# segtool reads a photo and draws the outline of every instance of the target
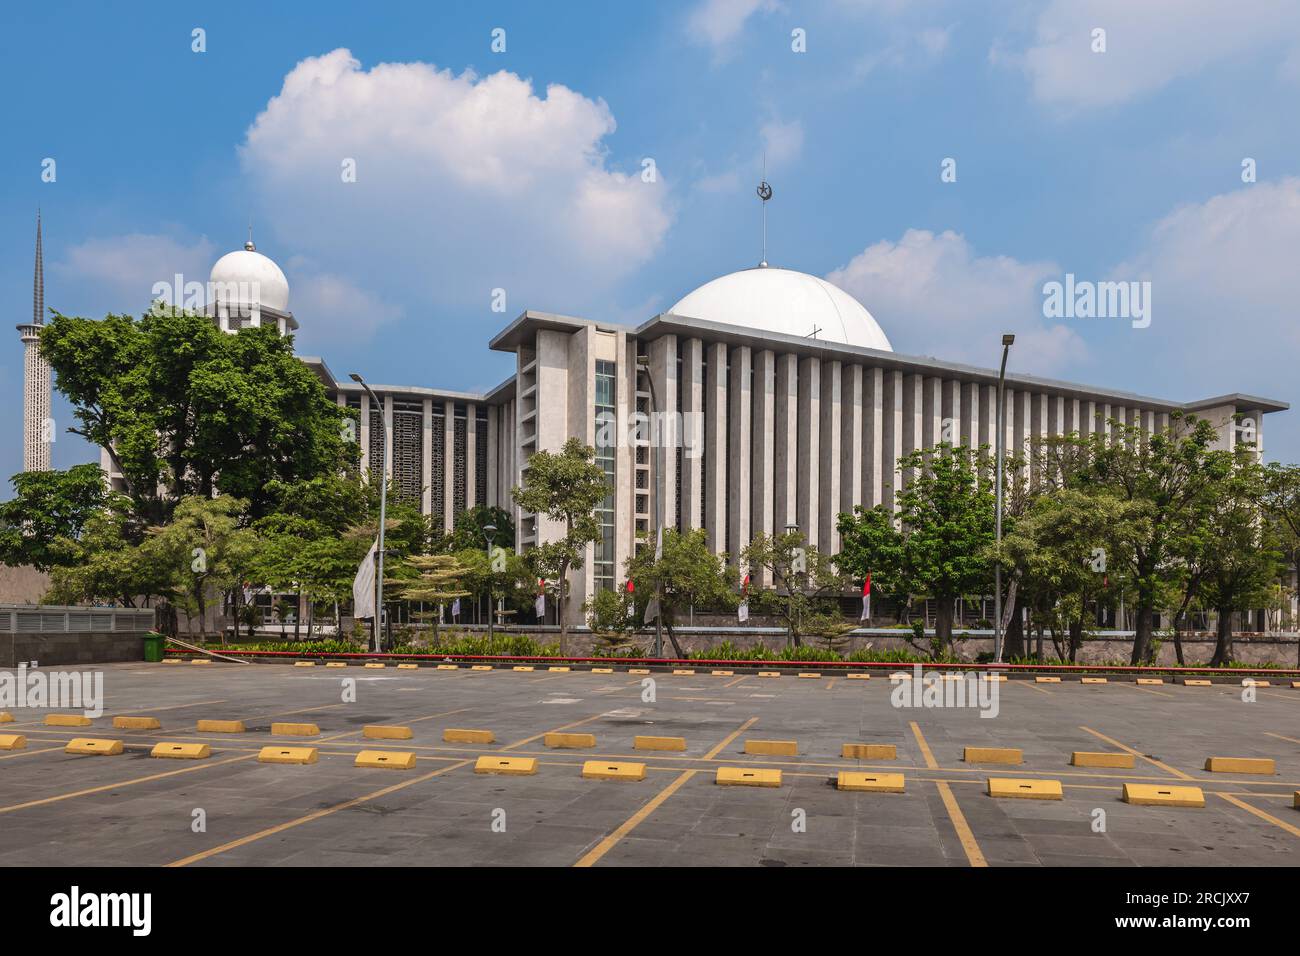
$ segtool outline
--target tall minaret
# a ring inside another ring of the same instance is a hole
[[[41,217],[38,209],[36,235],[32,322],[17,325],[24,348],[24,470],[29,472],[50,470],[50,442],[52,438],[50,367],[41,354],[39,343],[39,332],[44,323],[44,292]]]

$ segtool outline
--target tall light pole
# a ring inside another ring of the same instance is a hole
[[[489,523],[482,528],[487,544],[488,566],[487,586],[488,594],[488,632],[489,644],[493,638],[493,617],[494,613],[492,581],[493,567],[493,559],[492,546],[497,527],[493,524]]]
[[[794,617],[799,612],[793,601],[796,570],[791,565],[787,586],[788,597],[791,602],[791,613],[788,626],[788,644],[794,644],[793,632],[795,625]],[[797,524],[786,524],[784,529],[787,535],[792,535],[798,533],[799,529]]]
[[[655,442],[655,461],[653,487],[655,499],[655,522],[656,532],[655,555],[656,570],[655,577],[654,605],[656,613],[655,624],[654,658],[663,658],[663,640],[661,594],[661,585],[658,565],[662,558],[663,524],[662,500],[664,491],[661,486],[663,475],[662,456],[664,443],[661,435]],[[645,372],[650,391],[652,415],[659,415],[657,395],[648,359],[638,358],[638,369]],[[648,429],[649,434],[654,437],[654,429]]]
[[[1002,538],[1004,457],[1005,453],[1004,400],[1005,373],[1009,350],[1015,339],[1014,334],[1004,334],[1002,338],[1003,348],[998,380],[996,426],[996,502],[995,535],[999,551]],[[1000,554],[995,563],[995,663],[1001,663],[1003,649],[1002,614],[1001,565]]]
[[[358,373],[350,373],[350,378],[364,389],[370,399],[372,406],[379,405],[380,415],[382,456],[380,513],[376,554],[376,605],[373,623],[373,636],[374,652],[380,652],[382,644],[381,623],[383,615],[383,576],[385,545],[386,503],[386,490],[388,474],[388,447],[385,418],[382,405],[374,392]]]

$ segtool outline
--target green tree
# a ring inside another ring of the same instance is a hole
[[[247,520],[256,520],[270,511],[272,495],[267,485],[339,472],[358,459],[358,449],[345,425],[352,413],[331,402],[314,373],[293,355],[292,336],[281,337],[272,326],[249,327],[232,334],[221,332],[208,317],[166,308],[156,308],[139,319],[113,314],[99,321],[56,314],[41,332],[41,349],[55,373],[55,386],[71,403],[78,426],[71,431],[108,450],[140,514],[152,524],[166,524],[181,498],[192,495],[211,498],[216,492],[248,501]]]
[[[150,606],[154,598],[166,598],[173,593],[174,569],[163,565],[143,542],[146,530],[135,515],[126,499],[119,497],[109,501],[102,509],[88,518],[79,539],[63,539],[57,547],[70,549],[75,559],[52,569],[51,587],[43,599],[48,603],[75,604],[83,601],[97,604],[118,603],[125,607]],[[159,628],[169,634],[175,635],[174,607],[165,601],[159,608]]]
[[[569,570],[583,567],[587,547],[601,539],[601,527],[595,515],[596,508],[612,492],[602,466],[593,462],[595,451],[576,438],[569,438],[560,452],[538,451],[529,458],[523,472],[523,485],[512,490],[514,501],[524,510],[561,525],[564,531],[558,539],[538,543],[530,553],[531,564],[545,577],[553,577],[558,581],[557,598],[560,625],[560,655],[564,656],[567,634],[566,608]]]
[[[936,604],[936,639],[945,651],[950,650],[955,601],[963,595],[986,592],[993,576],[987,550],[994,539],[994,495],[984,456],[945,443],[935,448],[913,452],[899,461],[900,472],[914,476],[899,495],[897,517],[881,506],[872,509],[856,508],[852,514],[841,514],[837,526],[841,536],[841,552],[835,557],[840,570],[858,580],[871,572],[874,583],[879,579],[885,592],[894,595],[929,595]]]
[[[434,643],[438,640],[442,605],[471,594],[460,584],[466,575],[466,569],[455,555],[441,554],[410,555],[403,562],[412,571],[414,576],[393,582],[403,600],[424,602],[436,606],[432,616]]]
[[[483,529],[490,524],[497,530],[490,535],[493,545],[512,550],[515,544],[515,531],[512,517],[507,510],[495,506],[479,505],[464,511],[456,518],[452,532],[443,539],[440,548],[451,553],[477,549],[485,551],[489,534]]]
[[[80,539],[88,521],[102,510],[108,499],[102,472],[97,464],[83,464],[64,471],[43,471],[19,473],[11,478],[16,496],[0,505],[0,562],[13,566],[30,565],[47,572],[57,565],[66,565],[77,561],[79,550],[73,545]]]
[[[770,536],[760,532],[741,553],[741,563],[752,570],[763,569],[773,582],[773,589],[750,590],[750,601],[755,610],[776,615],[785,622],[791,646],[802,646],[804,636],[825,636],[836,631],[843,618],[838,606],[840,597],[848,581],[838,573],[831,557],[808,545],[804,534],[796,530]]]
[[[1234,464],[1231,453],[1213,449],[1216,433],[1208,422],[1173,412],[1168,426],[1145,436],[1140,429],[1112,420],[1110,434],[1099,433],[1088,438],[1089,466],[1077,477],[1081,488],[1102,488],[1125,505],[1126,529],[1113,562],[1135,595],[1135,632],[1131,664],[1147,663],[1153,655],[1154,613],[1163,604],[1188,548],[1187,537],[1204,521],[1213,500],[1212,489],[1226,478]]]
[[[675,633],[675,627],[681,615],[693,606],[734,610],[739,600],[735,591],[735,573],[729,569],[724,556],[714,554],[708,546],[706,532],[702,529],[682,531],[668,527],[664,530],[660,557],[656,561],[654,548],[648,545],[628,559],[625,566],[627,578],[634,582],[634,597],[642,613],[659,588],[659,608],[665,628],[677,658],[685,656]]]

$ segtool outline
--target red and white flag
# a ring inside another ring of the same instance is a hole
[[[747,572],[744,578],[742,585],[742,599],[738,606],[738,622],[744,624],[748,619],[749,615],[748,600],[751,577]]]
[[[860,621],[869,621],[871,613],[871,577],[869,571],[865,577],[862,592],[862,611]]]
[[[545,615],[545,583],[544,579],[538,578],[538,590],[535,605],[535,612],[539,621],[544,621]]]

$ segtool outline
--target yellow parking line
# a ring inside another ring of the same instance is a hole
[[[939,764],[935,759],[917,723],[913,720],[910,725],[928,769],[939,769]]]
[[[543,738],[550,733],[559,733],[576,727],[581,726],[602,718],[605,714],[598,714],[587,718],[574,722],[534,735],[501,748],[501,750],[506,751],[512,750],[531,742]]]
[[[574,864],[575,867],[589,867],[595,864],[611,849],[700,771],[695,769],[685,769],[671,782],[614,831],[600,841]],[[750,718],[736,730],[729,734],[706,754],[705,759],[712,759],[758,720],[756,716]]]
[[[590,867],[600,860],[604,855],[649,816],[687,782],[697,774],[699,770],[687,770],[683,772],[612,833],[603,839],[591,850],[580,858],[573,866],[577,867]]]
[[[467,707],[442,712],[430,715],[410,719],[403,722],[403,725],[408,724],[425,721],[464,712],[472,709]],[[334,741],[363,732],[365,728],[360,728],[325,737],[319,739],[318,743]]]
[[[947,782],[939,781],[936,785],[963,849],[972,867],[988,867],[987,862],[964,815],[961,810]]]
[[[244,760],[253,759],[254,754],[208,763],[203,763],[190,767],[141,777],[49,797],[10,806],[0,807],[0,814],[28,808],[50,804],[77,797],[89,795],[153,781]]]
[[[3,755],[0,755],[0,760],[12,759],[25,756],[56,751],[61,751],[65,748],[61,747],[44,748],[33,750],[24,750]]]
[[[1290,742],[1300,744],[1300,739],[1290,737],[1272,732],[1265,732],[1266,735],[1270,736]]]
[[[1290,833],[1296,837],[1300,837],[1300,828],[1271,815],[1247,803],[1228,793],[1221,792],[1217,794],[1226,801]]]
[[[1191,776],[1156,759],[1146,756],[1139,751],[1094,730],[1082,725],[1080,729],[1124,751],[1142,759],[1155,766],[1183,780],[1193,780]]]
[[[170,863],[167,867],[180,867],[204,860],[228,851],[355,806],[371,801],[468,765],[472,761],[464,760],[428,773],[314,812]]]
[[[745,675],[733,679],[722,686],[725,688],[729,688],[738,684],[748,679],[751,675]]]

